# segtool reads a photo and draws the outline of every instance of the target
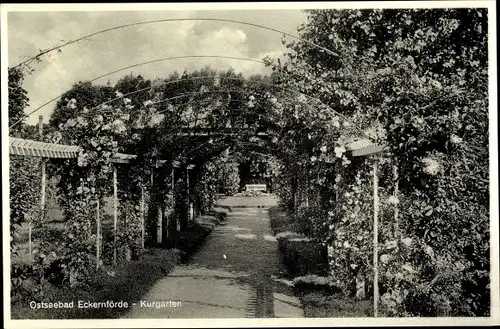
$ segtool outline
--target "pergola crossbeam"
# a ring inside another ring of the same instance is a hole
[[[9,154],[14,155],[28,156],[46,158],[77,158],[81,150],[78,146],[49,143],[12,137],[9,137]],[[111,161],[115,163],[129,163],[134,161],[137,157],[136,155],[117,153]]]

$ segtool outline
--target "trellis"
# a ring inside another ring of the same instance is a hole
[[[82,149],[81,147],[73,145],[68,145],[44,142],[13,137],[9,137],[9,154],[23,156],[38,157],[42,159],[41,174],[41,198],[40,203],[42,211],[46,202],[46,168],[45,163],[46,159],[66,159],[77,158]],[[113,172],[113,229],[115,233],[115,245],[113,253],[113,262],[116,263],[116,237],[118,221],[118,198],[117,169],[114,165]],[[99,200],[97,200],[96,207],[97,214],[96,219],[97,238],[96,241],[96,260],[98,269],[100,265],[101,248],[102,246],[101,240],[102,228],[100,214],[100,207]],[[123,164],[132,163],[137,159],[137,155],[121,153],[116,153],[110,161],[115,164]],[[141,196],[141,244],[144,249],[145,231],[145,204],[144,189],[141,189]],[[30,262],[32,255],[31,221],[29,227],[29,246]],[[173,174],[173,168],[180,168],[182,164],[178,161],[172,161],[172,176]],[[168,162],[165,160],[157,160],[156,168]],[[160,231],[162,228],[162,219],[160,210],[158,221]],[[161,233],[157,238],[157,243],[161,244],[163,240]],[[43,126],[40,121],[40,136],[42,133]],[[187,170],[193,169],[194,165],[188,165]],[[188,219],[192,219],[192,215],[188,215]],[[192,205],[190,204],[187,209],[191,209]]]
[[[82,149],[78,146],[57,144],[24,139],[12,137],[9,137],[9,154],[24,156],[39,157],[43,159],[52,158],[77,158]],[[374,302],[374,315],[377,316],[379,295],[378,288],[378,229],[379,211],[378,182],[378,172],[377,163],[373,162],[373,223],[374,227],[373,232],[373,250],[374,286],[373,300]],[[359,139],[347,145],[346,150],[354,157],[376,155],[387,150],[386,146],[373,143],[367,139]],[[116,238],[118,215],[117,174],[116,165],[113,169],[113,227],[115,234],[115,240],[113,254],[113,262],[116,263]],[[96,251],[96,257],[97,269],[100,265],[101,243],[100,238],[102,233],[99,212],[99,201],[96,205],[97,209],[96,224],[97,228]],[[145,229],[145,206],[144,187],[141,191],[141,198],[140,202],[141,212],[141,244],[144,249]],[[122,164],[131,163],[138,159],[136,155],[120,153],[116,153],[111,161],[116,164]],[[187,166],[186,174],[188,199],[188,221],[193,219],[193,205],[189,197],[190,190],[189,183],[189,170],[194,168],[193,163]],[[159,204],[157,225],[158,233],[156,242],[160,244],[163,242],[163,216],[161,206]],[[45,203],[45,190],[46,186],[45,165],[45,161],[42,161],[41,203],[42,209]],[[178,161],[173,161],[171,174],[172,180],[172,187],[174,186],[175,168],[180,168],[182,164]],[[157,160],[156,168],[168,162],[165,160]],[[397,193],[397,170],[395,166],[393,173],[395,174],[396,186],[395,193]],[[203,132],[203,135],[208,136],[211,132]],[[179,231],[180,227],[178,222],[175,228]],[[31,236],[30,238],[30,260],[31,258]],[[394,217],[397,223],[397,210]]]
[[[373,297],[374,317],[378,317],[378,302],[379,298],[378,275],[378,236],[379,214],[380,204],[378,190],[378,165],[376,161],[373,161],[373,168],[372,166],[373,174],[373,214],[373,266],[374,272],[373,285]],[[360,139],[347,145],[346,150],[350,152],[352,156],[356,157],[361,156],[369,156],[373,155],[376,159],[379,154],[389,149],[386,146],[373,143],[367,139]],[[395,183],[395,195],[398,191],[397,187],[398,185],[397,176],[397,167],[394,165],[393,172]],[[396,223],[398,214],[396,205],[395,217]]]
[[[12,137],[9,137],[9,154],[14,155],[28,156],[46,158],[77,158],[82,149],[78,146],[57,144],[24,139]],[[115,163],[129,163],[136,159],[136,155],[117,153],[111,161]]]

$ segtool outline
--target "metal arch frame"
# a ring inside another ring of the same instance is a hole
[[[138,63],[112,71],[91,80],[89,81],[91,82],[106,76],[128,69],[128,68],[135,67],[164,60],[168,60],[186,58],[221,58],[250,61],[264,63],[264,61],[255,60],[255,59],[224,56],[209,55],[205,56],[201,55],[194,55],[190,56],[186,56],[168,57],[144,62]],[[224,77],[223,79],[235,81],[240,81],[254,83],[271,87],[279,88],[282,91],[286,91],[301,95],[319,103],[319,105],[323,106],[335,113],[346,121],[352,123],[350,119],[332,108],[319,99],[301,92],[300,91],[261,81],[241,79],[242,78],[228,77]],[[108,104],[121,99],[124,97],[132,95],[155,88],[155,87],[164,86],[177,83],[184,81],[193,81],[213,78],[209,77],[200,76],[196,77],[183,78],[169,81],[165,81],[161,83],[131,92],[104,102],[92,108],[94,110],[100,106]],[[29,113],[28,116],[32,114],[61,97],[63,93],[38,107]],[[173,97],[162,101],[151,103],[156,104],[177,98],[179,97]],[[19,120],[13,123],[10,127],[11,128],[20,123],[23,120]],[[361,130],[358,126],[353,124],[353,125],[357,131],[361,132]],[[216,92],[214,91],[206,91],[209,92]],[[283,98],[283,93],[281,95]]]
[[[296,90],[281,87],[270,83],[266,83],[261,81],[257,81],[249,80],[250,82],[279,88],[283,91],[288,91],[300,95],[317,102],[322,106],[323,106],[342,118],[344,120],[352,124],[351,120],[347,117],[332,108],[324,103],[319,99]],[[183,81],[196,80],[207,79],[210,77],[193,77],[187,78],[163,82],[154,86],[152,86],[134,91],[104,102],[92,108],[93,110],[99,107],[121,99],[124,97],[139,93],[153,88],[165,85],[176,83]],[[160,101],[151,103],[151,105],[158,104],[170,100],[180,98],[180,96],[174,96],[174,97],[165,99]],[[225,77],[224,79],[236,81],[241,81],[240,78]],[[198,94],[211,92],[215,92],[217,91],[205,91],[203,92],[197,92],[185,93],[189,95],[197,93]],[[353,124],[354,128],[360,132],[362,132],[360,128]],[[232,90],[225,90],[226,92]],[[237,92],[235,89],[233,92]],[[222,92],[221,90],[217,92]],[[141,109],[145,107],[143,106]]]
[[[273,28],[258,24],[241,21],[227,19],[209,18],[173,18],[171,19],[164,19],[145,21],[137,22],[116,26],[95,32],[64,43],[61,45],[44,50],[37,55],[29,58],[14,66],[13,69],[21,66],[29,62],[40,58],[41,56],[46,54],[55,50],[59,50],[69,45],[86,39],[93,36],[128,27],[158,23],[186,21],[211,21],[228,23],[245,25],[259,28],[275,32],[309,44],[341,60],[340,55],[330,50],[311,41],[304,39],[292,34]]]
[[[223,59],[238,60],[265,64],[265,61],[249,58],[228,56],[208,55],[186,55],[182,56],[164,57],[152,60],[141,62],[108,72],[104,74],[87,81],[92,82],[100,79],[125,70],[132,68],[159,62],[173,60],[181,59],[200,58],[214,58]],[[26,115],[30,116],[33,114],[53,102],[57,100],[64,95],[64,93],[55,97],[39,106]],[[19,123],[20,121],[14,122],[11,126],[11,128]]]
[[[280,152],[274,149],[275,152],[270,152],[273,150],[269,146],[263,145],[253,142],[247,141],[234,140],[230,140],[224,142],[219,148],[214,150],[210,152],[210,156],[206,157],[202,156],[192,156],[187,158],[185,162],[186,166],[194,163],[198,165],[207,161],[221,153],[228,148],[232,149],[236,149],[241,146],[250,146],[259,149],[266,153],[259,152],[259,153],[268,155],[272,156],[276,156],[279,158],[283,158],[287,156],[284,152]],[[176,161],[181,164],[182,162],[179,157]],[[208,145],[208,142],[203,143]],[[194,159],[200,159],[197,161]]]
[[[262,25],[253,23],[228,19],[210,18],[175,18],[171,19],[163,19],[144,21],[116,26],[95,32],[92,33],[67,42],[61,45],[47,49],[32,57],[14,66],[13,69],[25,64],[33,60],[38,59],[43,55],[55,50],[59,50],[71,44],[81,41],[90,37],[111,31],[133,26],[136,26],[149,24],[169,22],[188,21],[211,21],[229,23],[251,26],[279,33],[293,38],[311,45],[338,58],[342,61],[343,60],[340,55],[330,50],[311,41],[301,38],[297,36],[277,29]],[[342,117],[342,114],[341,114],[332,109],[321,101],[317,99],[316,100]],[[142,64],[134,64],[132,67],[138,66]],[[12,127],[20,122],[15,122],[11,127]],[[121,68],[118,71],[109,73],[110,74],[121,71]],[[30,115],[40,108],[38,108],[29,114]],[[303,95],[314,99],[313,97],[303,94]],[[144,64],[154,62],[153,61],[142,63]],[[344,120],[350,120],[344,117]],[[52,100],[47,103],[53,102]],[[46,106],[45,104],[40,107]],[[103,77],[101,76],[95,79]],[[126,67],[126,69],[131,67]],[[103,75],[107,76],[108,74]]]
[[[138,22],[120,25],[94,32],[69,41],[62,44],[42,51],[38,54],[12,67],[13,70],[31,61],[38,59],[42,56],[55,50],[59,50],[67,46],[86,39],[90,37],[108,32],[134,26],[159,23],[186,21],[210,21],[246,25],[279,33],[285,36],[291,37],[302,42],[306,43],[343,61],[340,55],[324,47],[309,40],[300,37],[277,29],[262,25],[253,23],[228,19],[212,18],[173,18],[169,19],[162,19]],[[94,81],[108,75],[133,67],[134,67],[167,59],[159,59],[129,66],[108,73],[91,80]],[[350,121],[341,114],[332,109],[321,101],[320,100],[308,95],[297,91],[292,92],[297,92],[309,98],[317,101],[324,106],[325,106],[344,118],[345,120]],[[179,56],[178,59],[185,56]],[[47,103],[41,106],[41,107],[45,106]],[[359,129],[356,125],[355,129]],[[13,126],[18,123],[14,123]],[[284,90],[283,86],[281,89]]]

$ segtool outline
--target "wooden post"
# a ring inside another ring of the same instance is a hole
[[[41,198],[40,202],[41,216],[41,222],[43,223],[45,219],[45,215],[46,195],[46,159],[42,158],[41,161]]]
[[[162,244],[163,240],[163,228],[162,221],[163,217],[162,210],[161,202],[158,206],[158,210],[157,227],[157,242],[158,244]]]
[[[395,237],[399,238],[400,235],[399,230],[399,198],[398,200],[399,192],[399,176],[398,169],[397,165],[393,165],[394,186],[394,197],[396,202],[397,202],[394,206],[394,233]]]
[[[171,178],[171,189],[172,199],[171,197],[172,203],[172,208],[171,208],[167,217],[167,228],[166,233],[168,239],[169,236],[169,229],[171,225],[170,220],[177,220],[176,215],[175,217],[176,204],[175,185],[176,187],[175,180],[175,165],[176,164],[172,163]],[[176,224],[177,227],[177,221],[175,224]]]
[[[113,210],[114,218],[114,237],[113,264],[116,265],[117,257],[117,236],[118,208],[118,202],[117,181],[117,171],[116,166],[113,166],[113,202],[114,212]]]
[[[379,207],[378,184],[378,177],[377,158],[375,158],[373,165],[373,200],[374,212],[373,241],[373,264],[374,268],[373,291],[374,317],[378,317],[378,301],[379,297],[378,284],[378,219]]]
[[[143,250],[145,246],[145,197],[144,186],[142,186],[141,189],[141,206],[140,204],[141,210],[141,244]]]
[[[305,190],[305,207],[308,208],[309,208],[309,173],[307,169],[306,175]]]
[[[46,192],[46,159],[42,158],[41,159],[41,198],[40,202],[41,216],[41,220],[43,224],[45,217]],[[43,116],[39,114],[39,134],[40,140],[42,140],[43,134]]]
[[[100,210],[100,205],[99,196],[96,201],[96,212],[97,210],[96,219],[96,266],[98,270],[100,266],[100,257],[101,251],[100,253],[101,231]]]
[[[33,263],[32,250],[32,223],[31,218],[28,224],[28,233],[29,241],[28,245],[29,253],[29,261],[31,265]]]
[[[191,200],[190,181],[191,177],[189,173],[189,169],[190,170],[194,167],[188,167],[187,170],[187,192],[188,198],[187,196],[188,206],[188,222],[194,219],[194,206],[192,201]]]
[[[185,214],[186,217],[183,216],[183,220],[184,224],[182,228],[184,228],[184,227],[190,219],[190,190],[189,173],[189,169],[187,166],[186,171],[186,215]],[[178,225],[178,231],[182,230],[181,229],[180,225]]]

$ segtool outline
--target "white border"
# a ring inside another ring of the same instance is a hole
[[[167,3],[153,4],[149,3],[133,4],[100,3],[96,4],[2,4],[0,20],[2,24],[1,33],[1,73],[2,119],[1,123],[2,133],[2,171],[3,183],[2,187],[3,219],[9,218],[9,201],[8,134],[8,100],[7,79],[8,52],[7,37],[7,12],[14,11],[137,11],[160,10],[240,10],[277,9],[281,10],[315,8],[333,8],[337,9],[354,8],[413,8],[478,7],[489,8],[489,73],[490,77],[489,92],[490,126],[490,186],[491,212],[490,217],[491,247],[491,272],[492,314],[490,318],[344,318],[308,319],[191,319],[117,320],[10,320],[10,276],[9,225],[8,220],[3,220],[4,292],[4,300],[5,328],[120,328],[143,327],[153,328],[170,327],[232,327],[265,326],[271,327],[284,326],[296,327],[303,326],[333,327],[338,326],[393,325],[480,325],[500,324],[499,247],[498,234],[499,230],[498,215],[498,155],[497,107],[496,14],[496,1],[435,1],[431,2],[403,1],[389,1],[387,2],[345,2],[257,3]]]

